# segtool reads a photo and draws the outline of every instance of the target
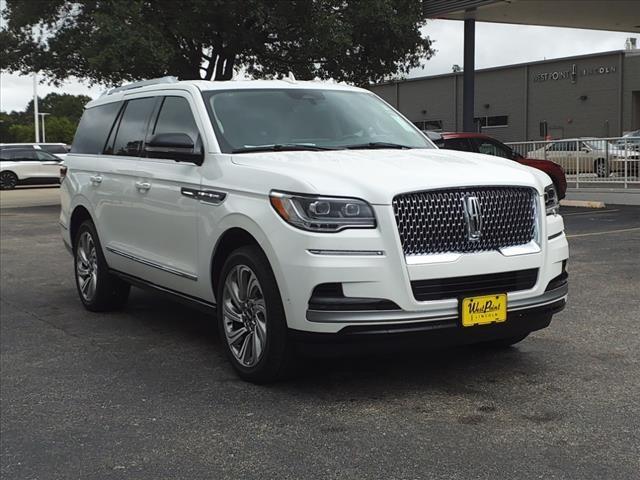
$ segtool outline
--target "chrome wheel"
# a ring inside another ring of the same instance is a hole
[[[242,366],[253,367],[258,363],[264,352],[267,339],[267,318],[266,305],[261,285],[254,271],[246,265],[236,265],[229,272],[225,280],[222,297],[223,317],[224,330],[227,342],[235,358]]]
[[[95,295],[97,285],[98,267],[97,253],[95,243],[90,232],[86,231],[81,234],[78,242],[76,256],[76,272],[77,280],[80,292],[84,300],[88,302],[92,301]]]

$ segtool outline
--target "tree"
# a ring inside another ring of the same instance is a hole
[[[230,79],[235,69],[243,69],[252,75],[270,77],[292,71],[297,78],[333,78],[363,85],[406,72],[433,54],[430,40],[421,36],[420,28],[424,25],[422,0],[184,0],[177,2],[173,0],[41,0],[37,2],[7,0],[3,14],[7,21],[0,33],[0,42],[3,46],[0,68],[22,72],[41,71],[55,84],[71,76],[108,84],[174,74],[182,79]]]
[[[85,104],[91,100],[89,96],[50,93],[43,98],[38,99],[40,111],[50,114],[44,118],[47,142],[62,142],[68,144],[72,142],[74,134]],[[34,135],[33,100],[27,104],[25,111],[5,113],[0,111],[0,142],[34,142]]]

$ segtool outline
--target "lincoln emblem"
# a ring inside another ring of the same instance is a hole
[[[465,196],[464,201],[464,211],[467,228],[468,239],[472,241],[479,240],[481,235],[482,227],[482,220],[481,209],[478,198],[475,196]]]

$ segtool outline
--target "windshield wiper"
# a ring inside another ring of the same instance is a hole
[[[414,148],[409,146],[400,144],[385,142],[371,142],[367,143],[350,145],[343,146],[342,148],[351,149],[409,149]]]
[[[271,151],[317,151],[332,150],[334,148],[317,146],[312,144],[271,144],[267,145],[263,145],[249,146],[233,149],[232,153],[266,152]]]

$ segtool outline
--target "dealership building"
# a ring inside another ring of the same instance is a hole
[[[542,140],[545,132],[553,139],[591,136],[604,137],[619,136],[628,131],[640,129],[640,49],[631,49],[571,57],[476,70],[474,116],[476,129],[503,141]],[[406,79],[372,86],[371,90],[395,107],[422,129],[441,131],[462,131],[463,89],[462,72],[448,74]]]

